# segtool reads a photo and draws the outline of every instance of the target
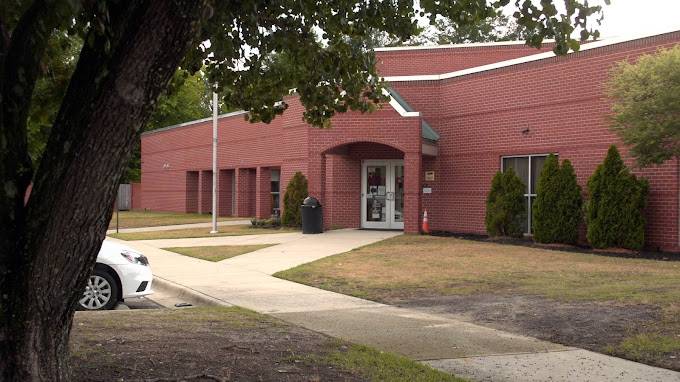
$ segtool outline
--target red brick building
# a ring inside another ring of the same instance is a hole
[[[680,43],[680,31],[636,39],[596,42],[584,45],[580,52],[556,58],[547,46],[541,51],[516,43],[475,44],[431,47],[378,48],[378,70],[390,84],[391,101],[373,114],[347,113],[334,117],[331,129],[315,129],[301,120],[302,107],[295,97],[288,98],[289,110],[269,125],[245,123],[242,112],[221,115],[218,127],[218,210],[220,215],[269,217],[293,174],[299,170],[308,177],[310,194],[319,198],[324,207],[324,225],[329,228],[342,227],[396,229],[417,233],[423,211],[427,209],[431,229],[467,233],[484,233],[485,200],[494,172],[512,166],[527,183],[527,205],[533,200],[536,180],[548,152],[573,162],[582,189],[612,143],[618,144],[625,155],[626,149],[608,129],[609,102],[604,95],[604,83],[613,64]],[[212,182],[211,159],[211,119],[207,118],[145,133],[142,138],[142,207],[154,210],[210,212]],[[673,160],[660,166],[633,170],[650,181],[650,197],[647,211],[647,246],[653,249],[679,251],[680,166]],[[530,213],[524,228],[530,233]]]

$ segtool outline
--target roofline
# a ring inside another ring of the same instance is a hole
[[[212,121],[214,117],[207,117],[200,119],[186,122],[165,127],[149,131],[144,132],[141,134],[142,136],[149,135],[174,129],[189,126],[200,123]],[[246,114],[248,112],[243,110],[238,110],[240,111],[236,111],[218,115],[218,120],[224,118],[240,115]]]
[[[522,40],[515,40],[511,41],[488,42],[478,43],[467,43],[453,44],[431,45],[406,46],[386,47],[373,48],[375,52],[405,51],[414,50],[429,50],[440,49],[463,48],[489,47],[502,46],[507,46],[526,45],[526,41]],[[545,39],[543,43],[554,43],[555,39]]]
[[[207,117],[200,119],[186,122],[165,127],[149,131],[144,132],[140,135],[144,136],[184,127],[206,122],[212,121],[213,117]],[[419,117],[420,113],[416,111],[408,111],[393,97],[387,89],[383,89],[382,93],[390,98],[389,104],[403,117]],[[217,120],[238,115],[242,115],[247,113],[247,111],[241,110],[219,115]]]
[[[402,105],[399,102],[387,89],[383,88],[382,90],[382,94],[389,97],[390,99],[389,103],[392,108],[399,114],[403,117],[419,117],[420,113],[416,111],[409,111]]]
[[[555,52],[545,52],[536,54],[475,67],[441,74],[431,75],[393,76],[388,76],[382,77],[385,81],[392,82],[425,81],[435,81],[459,77],[467,75],[531,62],[543,60],[556,57]],[[616,38],[591,42],[582,46],[578,52],[568,52],[571,54],[590,50],[618,44],[672,33],[680,32],[680,30],[674,30],[641,36]]]

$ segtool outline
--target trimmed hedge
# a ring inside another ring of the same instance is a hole
[[[284,209],[281,221],[283,225],[288,226],[301,227],[301,206],[304,200],[308,195],[308,182],[305,176],[300,172],[296,172],[287,185],[284,197]]]
[[[526,218],[525,196],[524,195],[525,186],[521,180],[516,174],[512,168],[504,172],[497,172],[492,181],[491,189],[487,198],[485,222],[487,231],[490,236],[502,236],[521,237],[523,233],[522,225]]]
[[[556,156],[551,154],[547,158],[537,184],[537,195],[532,207],[532,227],[534,240],[541,243],[554,243],[575,244],[578,239],[578,228],[582,215],[582,206],[581,189],[577,182],[574,170],[569,160],[565,160],[561,167]]]
[[[648,192],[648,182],[644,179],[637,179],[635,175],[631,173],[624,163],[616,147],[612,145],[609,149],[604,162],[600,164],[588,182],[589,199],[586,207],[587,225],[587,239],[594,248],[612,248],[617,247],[638,250],[643,248],[645,240],[644,232],[645,226],[645,220],[643,214]]]

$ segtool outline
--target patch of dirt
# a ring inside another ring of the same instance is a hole
[[[322,356],[332,351],[342,350],[344,345],[318,333],[285,324],[277,320],[238,309],[194,308],[175,312],[166,309],[120,312],[80,312],[76,314],[71,338],[71,359],[74,381],[191,381],[364,381],[363,377],[316,362],[304,362],[305,356]]]
[[[433,313],[450,315],[461,320],[562,344],[579,347],[598,352],[604,352],[608,345],[615,346],[628,337],[648,331],[657,331],[663,313],[659,307],[647,305],[621,305],[610,303],[582,302],[567,303],[536,296],[477,294],[478,295],[447,296],[412,299],[392,299],[385,302],[394,305],[422,310]],[[661,359],[651,360],[651,364],[680,371],[680,354],[675,358],[665,357]]]

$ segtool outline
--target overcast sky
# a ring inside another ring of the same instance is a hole
[[[603,37],[612,37],[617,36],[621,37],[633,35],[644,35],[674,30],[680,30],[680,0],[611,0],[611,5],[605,6],[604,11],[605,18],[600,29]],[[599,4],[604,4],[604,0],[598,0]]]

